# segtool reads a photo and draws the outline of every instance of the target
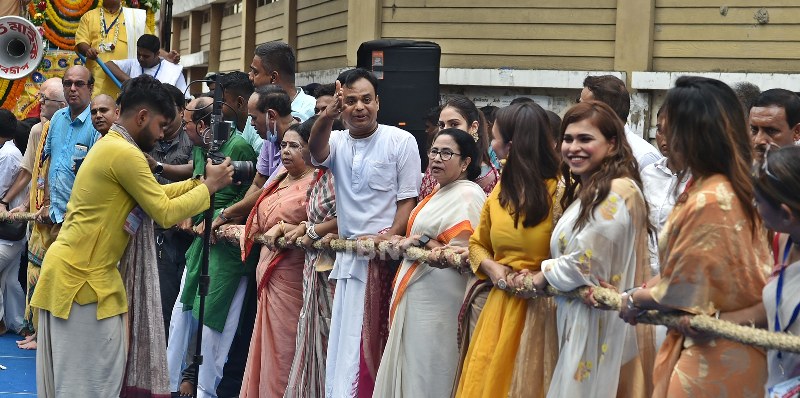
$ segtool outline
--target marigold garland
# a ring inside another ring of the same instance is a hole
[[[17,100],[20,96],[25,87],[26,79],[19,79],[11,81],[10,90],[7,84],[4,91],[5,95],[2,99],[2,108],[10,110],[14,109]],[[2,80],[9,81],[4,79]]]
[[[58,10],[65,16],[79,19],[84,14],[90,10],[95,4],[95,0],[47,0],[48,3]]]

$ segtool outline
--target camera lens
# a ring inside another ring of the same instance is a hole
[[[252,181],[255,175],[255,168],[253,163],[249,161],[232,161],[231,163],[234,169],[233,180],[235,182],[245,182]]]

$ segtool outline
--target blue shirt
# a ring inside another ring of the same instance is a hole
[[[88,107],[72,121],[69,106],[56,112],[51,119],[48,133],[42,155],[51,159],[48,177],[50,188],[50,204],[49,217],[55,223],[62,223],[66,212],[66,208],[78,170],[89,150],[101,136],[93,126],[90,117],[90,107]]]

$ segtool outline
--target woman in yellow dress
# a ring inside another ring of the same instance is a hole
[[[456,393],[456,397],[503,397],[508,395],[521,334],[526,321],[527,301],[499,287],[507,286],[506,275],[524,269],[539,270],[541,262],[549,257],[549,241],[553,227],[552,214],[557,186],[558,162],[550,132],[548,118],[544,110],[533,102],[511,106],[498,111],[495,125],[508,143],[513,141],[500,182],[488,197],[483,209],[479,225],[470,239],[470,260],[473,270],[479,278],[490,279],[495,286],[490,292],[469,345]],[[540,298],[535,301],[536,320],[542,320],[538,344],[541,348],[541,356],[532,362],[528,380],[539,387],[537,396],[543,396],[547,389],[558,350],[555,321],[555,307],[551,298]]]

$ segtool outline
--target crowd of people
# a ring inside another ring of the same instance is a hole
[[[295,51],[282,41],[257,46],[249,71],[220,74],[214,80],[224,91],[221,115],[231,124],[231,137],[216,148],[212,134],[213,97],[205,95],[187,101],[185,80],[149,34],[138,35],[138,60],[107,62],[123,84],[121,91],[100,87],[96,71],[77,65],[41,85],[41,122],[32,127],[24,154],[14,143],[17,121],[10,112],[0,110],[0,213],[35,213],[35,219],[20,237],[5,227],[0,238],[0,316],[6,328],[24,336],[19,348],[37,350],[37,390],[42,397],[170,396],[240,397],[594,397],[759,396],[800,384],[800,354],[768,351],[707,335],[689,327],[689,316],[699,314],[777,332],[797,333],[800,220],[800,148],[800,97],[785,89],[749,92],[748,98],[718,80],[688,76],[678,79],[659,110],[655,147],[626,127],[631,101],[624,82],[613,76],[587,76],[578,102],[561,117],[524,97],[507,106],[478,108],[465,96],[453,95],[426,116],[425,170],[413,134],[378,122],[377,78],[364,68],[344,71],[335,82],[321,82],[310,95],[295,85]],[[398,251],[417,246],[431,251],[426,260],[386,258],[359,251],[318,251],[311,246],[339,238],[382,242]],[[608,311],[589,294],[582,300],[548,296],[547,286],[566,292],[588,286],[614,289],[622,294],[622,310]],[[647,309],[682,315],[680,327],[670,329],[637,323],[637,316]],[[121,49],[107,44],[107,35],[78,50],[93,56]],[[253,163],[254,177],[234,183],[232,161]],[[205,208],[213,210],[211,248],[204,253]],[[15,280],[22,260],[27,269],[26,289]],[[451,250],[470,260],[455,266],[445,257]],[[204,257],[208,258],[208,286],[200,270]],[[107,0],[105,11],[129,17]],[[221,163],[208,160],[213,149],[227,159]],[[279,237],[298,245],[278,245]]]

